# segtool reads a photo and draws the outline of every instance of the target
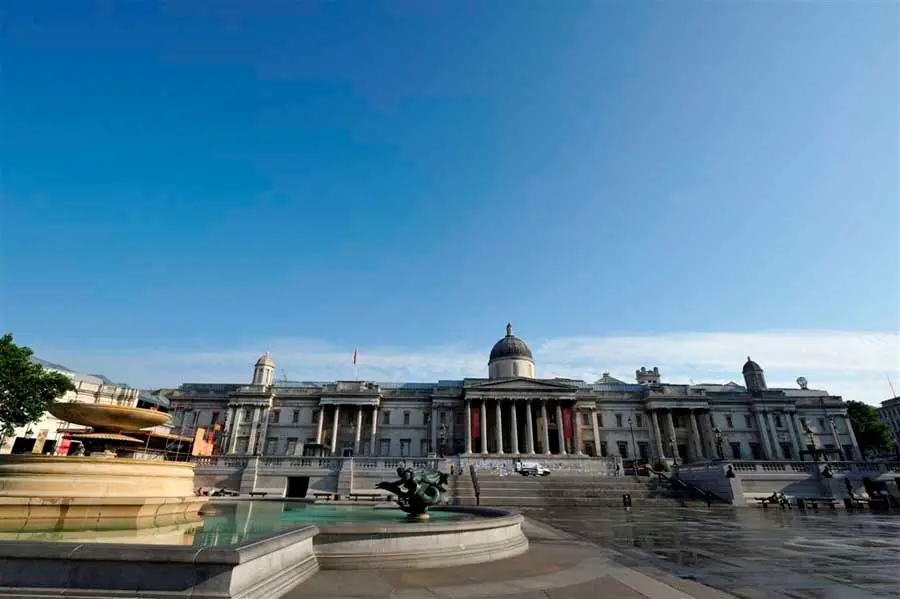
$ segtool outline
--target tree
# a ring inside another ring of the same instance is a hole
[[[74,391],[75,387],[71,380],[62,373],[48,371],[30,359],[33,353],[29,347],[15,345],[12,334],[4,334],[0,340],[0,436],[10,435],[15,428],[26,425],[39,419],[54,400],[62,396],[68,391]]]
[[[881,421],[875,408],[862,402],[852,400],[847,402],[848,416],[854,431],[861,451],[864,455],[869,451],[880,452],[889,451],[892,445],[891,441],[890,430],[887,424]]]

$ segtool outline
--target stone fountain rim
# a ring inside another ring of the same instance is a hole
[[[410,522],[390,524],[317,524],[321,535],[397,535],[438,534],[452,532],[472,531],[506,527],[525,522],[524,516],[514,511],[491,507],[459,506],[441,506],[430,509],[431,511],[469,514],[482,517],[475,519],[436,523],[428,522]],[[374,506],[359,507],[345,506],[349,509],[388,509]]]

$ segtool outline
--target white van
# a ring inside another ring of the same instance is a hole
[[[547,476],[550,474],[550,470],[542,466],[536,462],[526,462],[521,460],[514,463],[515,471],[524,476]]]

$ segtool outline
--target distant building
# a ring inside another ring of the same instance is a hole
[[[77,389],[66,393],[59,401],[68,402],[78,402],[152,408],[168,412],[169,404],[166,398],[141,391],[123,384],[114,382],[102,375],[79,373],[64,366],[33,357],[32,360],[50,371],[59,372],[69,377]],[[75,426],[61,421],[46,412],[39,421],[16,429],[12,435],[0,439],[0,454],[15,452],[54,454],[58,452],[65,432],[85,432],[84,427]]]
[[[900,395],[882,402],[881,407],[877,409],[880,419],[887,424],[890,430],[892,441],[895,447],[900,446]]]
[[[266,352],[255,364],[250,384],[186,383],[170,394],[176,432],[189,437],[196,428],[221,431],[216,440],[217,453],[240,455],[293,456],[310,455],[424,457],[438,453],[503,456],[614,456],[626,459],[700,461],[721,456],[726,459],[798,460],[814,451],[833,459],[861,459],[843,398],[803,386],[794,389],[768,388],[762,367],[748,358],[742,369],[744,384],[672,384],[663,382],[658,367],[637,369],[634,383],[627,383],[606,373],[594,383],[569,379],[536,379],[535,362],[528,345],[507,326],[506,333],[493,347],[488,358],[488,377],[421,383],[380,383],[367,381],[275,382],[275,359]]]

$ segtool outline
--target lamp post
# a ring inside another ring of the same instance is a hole
[[[815,435],[808,425],[809,424],[804,424],[804,431],[807,438],[813,454],[813,459],[815,463],[818,463],[818,451],[816,447],[815,439]]]
[[[440,458],[445,457],[445,446],[447,435],[447,424],[440,424],[439,445],[439,452],[438,454]]]
[[[673,466],[678,466],[678,461],[677,440],[674,434],[670,438],[670,442],[672,450],[673,460]]]
[[[719,460],[724,460],[723,443],[723,435],[721,431],[718,427],[714,428],[715,443]]]
[[[631,416],[628,416],[627,422],[629,426],[630,434],[632,442],[632,450],[634,454],[632,461],[632,465],[633,475],[636,476],[638,475],[637,466],[637,447],[635,442],[635,438],[633,428],[633,420]]]

